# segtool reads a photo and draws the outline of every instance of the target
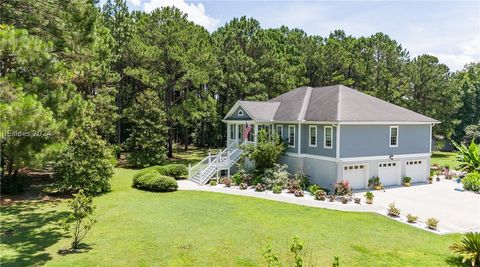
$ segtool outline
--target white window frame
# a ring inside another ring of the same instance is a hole
[[[279,135],[280,140],[283,140],[283,125],[277,125],[276,128],[276,134]]]
[[[324,126],[324,139],[323,137],[324,144],[324,148],[331,149],[333,148],[333,126]],[[327,139],[326,137],[327,129],[330,129],[331,132],[330,137],[331,138],[330,142],[330,146],[327,146]]]
[[[397,126],[390,126],[389,129],[389,147],[398,147],[399,141],[399,127]],[[394,129],[396,129],[396,144],[394,145],[392,145],[392,129],[396,128]]]
[[[243,110],[239,109],[241,110],[238,110],[237,115],[242,117],[243,115],[244,117],[244,114]]]
[[[295,125],[289,125],[288,128],[288,147],[295,148],[295,141],[296,137],[295,132]],[[293,129],[293,145],[290,145],[290,139],[292,131],[291,129]]]
[[[309,147],[317,147],[318,134],[317,129],[318,131],[317,126],[309,126],[309,135],[308,133],[309,141]],[[312,129],[314,129],[315,135],[315,142],[313,145],[311,141],[312,134],[311,136],[312,132]]]

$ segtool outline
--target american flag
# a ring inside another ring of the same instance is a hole
[[[245,128],[243,135],[243,139],[247,139],[248,137],[248,135],[252,129],[252,126],[250,125],[247,124],[249,123],[246,123]]]

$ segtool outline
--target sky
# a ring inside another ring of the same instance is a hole
[[[434,1],[430,0],[416,1],[326,1],[288,1],[284,0],[270,1],[265,0],[261,1],[249,0],[244,1],[212,0],[205,1],[167,0],[126,0],[130,9],[141,10],[148,12],[163,6],[175,6],[187,14],[189,19],[197,24],[201,25],[211,32],[220,27],[235,17],[247,16],[257,19],[263,28],[276,28],[283,25],[293,28],[303,29],[307,34],[325,36],[337,29],[342,29],[348,34],[356,37],[373,35],[378,32],[386,33],[409,51],[412,57],[424,54],[430,54],[436,56],[453,71],[462,69],[465,63],[480,62],[480,0],[474,1]]]

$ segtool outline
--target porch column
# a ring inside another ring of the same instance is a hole
[[[239,133],[239,125],[238,123],[236,124],[235,125],[236,130],[235,135],[237,143],[238,144],[242,143],[240,142]]]
[[[227,146],[229,145],[231,140],[230,139],[231,128],[232,126],[231,124],[227,122]]]

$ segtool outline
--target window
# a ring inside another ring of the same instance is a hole
[[[295,147],[295,126],[293,125],[289,125],[288,128],[288,146],[291,147]]]
[[[332,148],[332,138],[333,130],[332,126],[324,126],[324,148]]]
[[[245,125],[241,124],[240,126],[239,124],[238,139],[241,140],[243,139],[243,136]]]
[[[231,125],[233,124],[229,125],[230,127],[230,139],[235,139],[235,130],[236,126],[235,124]]]
[[[243,110],[239,110],[237,114],[238,114],[238,116],[242,117],[244,114]]]
[[[317,147],[317,126],[309,126],[309,146],[312,147]]]
[[[277,125],[277,133],[280,139],[283,139],[283,125]]]
[[[254,129],[255,131],[255,125],[251,124],[253,125],[250,125],[251,129],[248,134],[248,141],[253,142],[255,138],[255,134]]]
[[[398,126],[390,126],[390,147],[398,147]]]

